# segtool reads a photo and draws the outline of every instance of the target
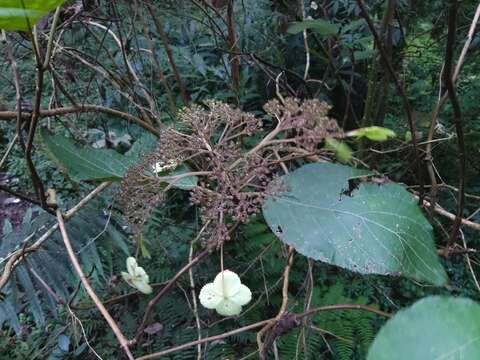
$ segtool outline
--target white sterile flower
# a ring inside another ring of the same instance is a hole
[[[241,283],[239,276],[235,273],[229,270],[225,270],[217,275],[212,283],[209,283],[203,286],[199,295],[200,302],[206,309],[215,309],[221,316],[231,316],[240,314],[243,305],[245,305],[250,302],[252,295],[250,289]]]
[[[166,162],[162,161],[156,162],[156,163],[152,165],[152,171],[156,174],[169,170],[171,170],[175,169],[178,165],[178,163],[174,160],[170,160]]]
[[[143,268],[137,265],[137,260],[133,257],[128,257],[126,261],[127,272],[121,272],[123,279],[131,286],[137,289],[141,292],[145,294],[149,294],[153,291],[149,283],[149,277]]]

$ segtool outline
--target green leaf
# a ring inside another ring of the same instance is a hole
[[[293,22],[288,28],[288,33],[292,34],[296,34],[308,29],[318,34],[326,36],[327,35],[333,35],[337,33],[339,29],[337,25],[328,21],[321,19],[314,20],[305,20],[301,22]]]
[[[354,60],[356,63],[368,59],[372,58],[375,53],[375,51],[374,50],[366,49],[368,50],[354,51]]]
[[[180,189],[185,190],[191,190],[195,188],[197,186],[198,182],[198,177],[196,176],[188,176],[180,178],[178,181],[172,182],[174,186]],[[183,164],[169,174],[169,176],[172,176],[184,174],[192,171],[192,170],[188,165],[184,164]]]
[[[62,4],[65,0],[0,0],[0,29],[28,31],[33,27],[38,20],[52,10]]]
[[[347,136],[352,137],[360,138],[365,137],[373,141],[384,141],[388,140],[388,138],[396,136],[395,132],[389,129],[377,126],[367,127],[358,129],[351,131],[346,134]]]
[[[141,234],[139,241],[139,245],[142,256],[143,257],[149,259],[151,259],[151,254],[147,246],[146,241],[143,236],[143,234]]]
[[[74,181],[93,181],[120,180],[128,169],[131,159],[111,149],[97,149],[86,147],[79,147],[72,140],[62,136],[56,135],[50,135],[46,130],[42,129],[41,136],[49,154],[65,171]]]
[[[158,143],[158,138],[149,133],[146,133],[137,140],[134,143],[125,155],[127,157],[130,164],[133,165],[139,157],[145,154],[149,153],[154,150],[154,149]]]
[[[398,184],[386,183],[381,185],[359,180],[362,176],[369,175],[367,171],[337,164],[318,163],[306,165],[287,175],[282,177],[283,182],[276,194],[268,198],[263,210],[264,216],[269,226],[282,241],[292,246],[303,255],[361,273],[401,275],[438,285],[445,284],[448,278],[439,260],[434,244],[431,226],[422,213],[411,194]],[[284,188],[284,193],[277,194]]]
[[[336,156],[338,160],[345,163],[349,162],[352,156],[352,151],[350,147],[346,144],[335,139],[331,138],[327,138],[326,140],[325,138],[325,147],[330,150],[334,151]]]
[[[367,360],[418,360],[441,359],[445,360],[464,359],[480,359],[480,304],[466,298],[458,298],[438,296],[433,296],[421,300],[406,309],[399,312],[383,326],[370,348]]]
[[[41,129],[41,136],[51,158],[75,181],[116,181],[121,180],[127,171],[141,155],[152,150],[156,144],[156,140],[149,136],[145,136],[139,139],[125,155],[120,154],[114,150],[108,149],[97,149],[89,147],[80,147],[71,139],[58,135],[50,135],[45,129]],[[196,187],[198,182],[198,176],[187,176],[181,178],[177,181],[165,181],[168,183],[173,183],[174,187],[184,190],[190,190]],[[187,164],[182,164],[174,169],[162,172],[155,175],[153,169],[151,172],[147,171],[147,175],[152,176],[172,176],[184,174],[192,171]]]

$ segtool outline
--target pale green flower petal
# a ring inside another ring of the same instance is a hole
[[[250,302],[252,297],[252,293],[248,287],[242,284],[241,284],[239,289],[236,294],[235,294],[229,298],[229,300],[240,306],[246,305],[246,304]]]
[[[252,295],[250,289],[241,283],[239,276],[235,273],[229,270],[225,270],[216,276],[213,283],[206,284],[201,290],[199,296],[201,304],[208,309],[215,309],[217,313],[223,316],[232,316],[240,314],[243,305],[244,305],[251,301]]]
[[[124,280],[125,281],[130,284],[130,282],[132,278],[132,277],[129,273],[123,272],[121,272],[122,277]]]
[[[217,288],[222,293],[224,297],[229,297],[236,293],[239,289],[241,284],[241,280],[237,274],[229,270],[225,270],[221,272],[215,277],[214,284]]]
[[[221,303],[223,299],[223,295],[216,286],[212,283],[207,283],[209,284],[204,285],[201,290],[199,296],[200,302],[205,308],[210,309],[214,309]]]
[[[149,277],[143,268],[138,266],[135,258],[131,257],[126,259],[126,264],[128,272],[121,272],[123,279],[131,286],[137,289],[141,292],[147,294],[151,293],[152,289],[149,283]]]
[[[145,270],[141,267],[137,266],[132,274],[133,275],[136,277],[143,278],[147,277],[148,279],[148,276]]]
[[[133,257],[128,257],[126,261],[126,264],[127,270],[129,274],[134,275],[135,270],[137,266],[137,262],[135,258]]]
[[[241,310],[241,306],[232,301],[228,299],[223,299],[220,303],[216,308],[216,310],[220,315],[225,316],[232,316],[240,314]]]
[[[152,292],[152,288],[151,287],[147,282],[141,281],[134,281],[135,287],[136,288],[141,292],[145,294],[149,294]]]

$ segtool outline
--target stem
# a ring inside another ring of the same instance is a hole
[[[465,174],[466,162],[464,136],[461,107],[456,92],[452,70],[453,57],[455,48],[457,26],[458,0],[450,0],[448,20],[448,33],[445,60],[444,79],[454,114],[454,120],[457,137],[459,153],[458,157],[460,162],[459,173],[459,184],[458,188],[459,197],[456,218],[453,225],[449,240],[449,246],[456,242],[457,237],[462,221],[465,199]]]
[[[188,106],[189,102],[188,95],[186,90],[184,86],[174,60],[173,54],[169,42],[168,37],[163,29],[163,27],[159,17],[156,13],[154,7],[150,4],[147,3],[146,6],[154,22],[157,31],[164,46],[171,67],[182,97],[184,105]]]
[[[219,340],[244,332],[256,329],[266,325],[277,319],[275,318],[271,318],[233,330],[228,332],[194,341],[177,346],[171,348],[163,351],[154,353],[137,358],[136,360],[147,360],[159,358],[177,351],[183,350],[197,345]],[[299,314],[293,314],[298,320],[317,312],[339,310],[360,310],[374,313],[381,316],[387,317],[391,317],[391,314],[382,311],[365,305],[355,304],[339,304],[335,305],[331,305],[310,309],[309,311]]]
[[[238,92],[240,88],[239,71],[239,57],[234,53],[238,52],[236,43],[237,43],[235,26],[234,7],[234,0],[229,0],[227,6],[227,25],[228,31],[229,53],[229,58],[231,70],[232,86],[233,90],[238,96]]]
[[[94,112],[106,113],[114,116],[114,117],[130,121],[138,125],[158,137],[160,133],[159,131],[146,122],[137,117],[121,111],[106,107],[97,105],[80,105],[76,107],[63,107],[45,110],[40,110],[38,114],[39,118],[59,116],[75,113],[87,113]],[[17,118],[17,113],[13,111],[0,111],[0,120],[11,120]],[[31,114],[24,111],[20,116],[24,119],[29,118]]]
[[[63,240],[68,254],[74,268],[87,292],[94,303],[105,319],[117,338],[121,346],[125,352],[129,360],[134,360],[134,358],[128,347],[128,342],[118,326],[94,291],[83,271],[72,246],[66,230],[62,212],[57,208],[57,219]],[[52,198],[55,203],[55,196],[53,193]]]
[[[209,250],[207,248],[194,258],[181,269],[177,273],[157,294],[154,298],[149,301],[144,314],[141,325],[140,325],[134,338],[130,343],[131,344],[137,343],[142,335],[147,323],[149,317],[155,305],[161,298],[175,283],[180,277],[192,267],[209,254]]]
[[[420,166],[416,126],[413,117],[411,106],[403,86],[394,70],[387,53],[383,45],[382,41],[368,12],[367,12],[364,0],[357,0],[357,3],[361,11],[362,15],[366,21],[371,32],[374,37],[377,46],[380,52],[381,56],[392,79],[402,100],[404,109],[406,113],[409,126],[412,137],[413,152],[414,154],[417,175],[420,185],[420,197],[423,198],[423,192],[424,182]]]
[[[30,246],[24,249],[19,249],[8,255],[5,260],[8,258],[8,260],[4,267],[3,272],[0,278],[0,289],[2,289],[8,281],[13,271],[20,263],[23,260],[30,254],[38,250],[43,244],[58,228],[58,222],[50,228]],[[66,221],[72,217],[91,200],[111,184],[110,182],[104,182],[83,198],[80,202],[65,213],[64,218]],[[34,232],[20,243],[25,244],[36,234]]]

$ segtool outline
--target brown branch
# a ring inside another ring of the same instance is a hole
[[[156,294],[154,298],[149,301],[145,310],[143,318],[141,323],[134,338],[128,342],[131,344],[136,344],[141,337],[145,328],[149,317],[155,305],[168,290],[175,284],[178,279],[192,267],[209,254],[209,250],[207,249],[199,254],[194,258],[175,274],[165,286]]]
[[[101,302],[105,305],[112,305],[121,302],[126,299],[137,296],[142,295],[141,291],[136,290],[125,294],[114,296]],[[86,310],[91,309],[96,307],[97,306],[93,303],[85,303],[87,304],[70,305],[71,308],[75,310]],[[168,283],[167,282],[164,282],[160,283],[153,283],[149,285],[153,288],[164,286]]]
[[[300,314],[296,314],[296,319],[300,319],[318,312],[338,310],[361,310],[377,314],[378,315],[389,318],[393,316],[391,314],[377,309],[366,305],[356,304],[337,304],[333,305],[328,305],[320,307],[310,309]]]
[[[27,140],[25,147],[24,155],[37,198],[39,199],[40,205],[43,209],[47,209],[46,196],[44,186],[37,172],[31,156],[32,154],[33,143],[38,123],[43,88],[44,74],[44,70],[41,59],[37,57],[35,96],[33,112],[31,116]]]
[[[18,134],[16,132],[14,136],[10,141],[10,142],[7,147],[5,152],[0,161],[0,170],[6,162],[10,154],[13,149],[16,142],[18,138]]]
[[[240,88],[239,69],[240,64],[239,60],[239,56],[234,53],[238,52],[237,46],[236,31],[235,27],[234,6],[234,0],[229,0],[227,6],[227,24],[228,32],[229,54],[229,58],[231,70],[232,86],[233,91],[237,95]]]
[[[433,164],[432,151],[434,133],[437,125],[437,120],[440,112],[448,97],[448,91],[445,91],[436,104],[433,111],[427,137],[427,145],[425,151],[426,153],[425,158],[428,172],[431,184],[430,197],[431,208],[435,208],[436,202],[437,192],[439,184],[437,182],[436,176]],[[480,3],[477,8],[474,16],[464,45],[456,65],[453,77],[453,81],[456,82],[464,63],[466,55],[475,34],[475,30],[480,16]]]
[[[4,267],[2,274],[0,277],[0,289],[2,289],[8,281],[13,271],[21,262],[25,257],[39,249],[43,244],[58,228],[58,222],[49,229],[30,246],[28,247],[16,250],[8,256],[7,255],[8,260]],[[110,185],[110,182],[104,182],[92,191],[80,201],[80,202],[65,213],[64,218],[66,221],[72,217],[91,200],[95,197],[102,191]],[[34,235],[34,233],[21,242],[26,244]]]
[[[174,95],[169,85],[165,75],[159,58],[155,49],[155,45],[151,33],[150,28],[145,22],[145,16],[139,16],[137,20],[141,23],[145,38],[147,39],[149,47],[149,52],[151,55],[154,62],[155,69],[155,73],[158,77],[164,88],[168,99],[171,113],[174,114],[177,112],[177,107]]]
[[[28,202],[37,206],[41,206],[41,203],[36,199],[31,198],[28,196],[24,194],[15,191],[1,184],[0,185],[0,191],[3,191],[7,193],[24,201]],[[55,213],[53,210],[47,207],[46,209],[43,209],[49,213],[54,215]]]
[[[16,135],[23,150],[25,150],[25,146],[24,141],[22,136],[22,132],[24,125],[22,122],[22,98],[20,80],[20,76],[15,58],[9,41],[8,40],[5,30],[2,30],[2,41],[5,45],[6,53],[11,65],[12,70],[14,77],[14,82],[16,94],[16,102],[17,106],[16,117],[17,121],[16,128]]]
[[[221,334],[208,337],[173,347],[169,349],[136,358],[136,360],[145,360],[156,359],[169,354],[192,347],[197,345],[219,340],[244,332],[256,329],[264,326],[276,320],[276,318],[271,318],[230,331]],[[387,317],[391,317],[391,314],[382,311],[375,308],[364,305],[356,304],[339,304],[335,305],[330,305],[311,309],[306,312],[299,314],[288,314],[298,320],[317,312],[340,310],[360,310],[374,313],[381,316]]]
[[[168,37],[163,29],[161,21],[155,10],[154,6],[149,3],[145,4],[154,22],[157,31],[163,44],[173,73],[180,91],[181,96],[183,100],[184,105],[188,107],[189,101],[187,92],[184,86],[177,68],[170,45]]]
[[[34,115],[38,114],[38,108],[40,103],[41,93],[41,89],[43,85],[43,68],[37,55],[37,74],[36,81],[35,104],[34,112],[31,117],[30,126],[27,142],[25,145],[22,135],[22,130],[24,126],[22,115],[22,100],[20,82],[20,77],[14,56],[4,31],[2,31],[2,39],[6,46],[8,59],[9,58],[14,76],[14,80],[16,92],[17,110],[15,113],[15,117],[17,120],[16,131],[19,142],[24,152],[25,159],[32,181],[35,193],[39,201],[38,205],[40,205],[43,209],[48,210],[43,184],[39,177],[31,158],[31,153],[34,136],[36,128],[36,120],[39,118]],[[35,45],[33,41],[31,45]],[[28,198],[23,198],[26,199],[31,200]]]
[[[137,117],[121,111],[106,107],[97,105],[80,105],[76,107],[64,107],[39,111],[39,118],[59,116],[75,113],[81,113],[96,112],[105,113],[126,120],[130,121],[136,124],[155,135],[159,137],[159,131],[146,122]],[[16,118],[17,114],[13,111],[0,111],[0,120],[12,120]],[[22,112],[21,116],[25,119],[30,118],[31,114],[27,112]]]
[[[129,360],[134,360],[134,358],[128,347],[128,342],[115,321],[111,316],[94,291],[89,282],[82,269],[71,243],[66,230],[63,216],[60,210],[57,208],[57,220],[66,249],[72,264],[87,292],[109,325],[127,356]],[[54,190],[51,193],[51,199],[53,203],[56,203]]]
[[[364,0],[356,0],[363,17],[366,21],[369,28],[375,40],[375,43],[390,75],[402,100],[403,106],[406,113],[409,126],[412,137],[413,152],[414,154],[417,177],[420,185],[420,197],[423,198],[424,189],[423,188],[424,183],[420,165],[419,156],[416,126],[413,117],[411,106],[404,88],[393,67],[389,60],[388,55],[383,45],[382,41],[366,8]]]
[[[455,48],[457,25],[457,16],[459,4],[457,0],[450,0],[448,20],[448,32],[445,56],[444,79],[452,106],[454,115],[454,122],[457,134],[458,150],[459,152],[458,157],[460,165],[459,168],[459,179],[458,192],[459,194],[456,218],[453,225],[449,240],[449,246],[456,242],[458,234],[462,221],[465,199],[465,181],[466,159],[462,115],[459,101],[456,92],[452,71],[453,59]]]
[[[283,275],[282,298],[282,303],[280,308],[275,319],[266,325],[258,332],[256,337],[259,354],[260,359],[266,359],[267,353],[268,350],[275,340],[276,338],[273,333],[267,340],[268,340],[265,345],[262,340],[263,335],[271,328],[275,326],[282,318],[286,312],[288,304],[288,298],[289,276],[293,261],[295,250],[292,246],[289,246],[288,249],[287,266],[286,264]]]
[[[217,335],[204,338],[177,346],[173,347],[169,349],[154,353],[139,357],[135,360],[145,360],[156,359],[166,355],[198,345],[226,338],[240,333],[256,329],[265,325],[275,319],[268,319],[249,325],[227,332]]]
[[[193,268],[191,267],[188,272],[189,275],[190,289],[192,300],[192,308],[195,318],[196,325],[197,331],[197,339],[201,341],[202,335],[201,326],[201,322],[198,310],[197,295],[195,289],[195,284],[193,272]],[[193,261],[193,246],[196,240],[193,240],[190,245],[189,256],[189,262]],[[202,349],[201,344],[197,344],[197,360],[201,360],[202,356]],[[204,227],[205,229],[208,225],[208,222]]]
[[[433,206],[433,211],[442,216],[453,221],[456,221],[457,217],[456,215],[449,212],[437,205],[436,204],[434,208]],[[463,218],[461,218],[461,224],[477,231],[480,231],[480,224],[471,221]],[[432,207],[430,202],[425,200],[423,200],[423,206],[426,207]],[[420,200],[419,196],[414,195],[415,199]]]

